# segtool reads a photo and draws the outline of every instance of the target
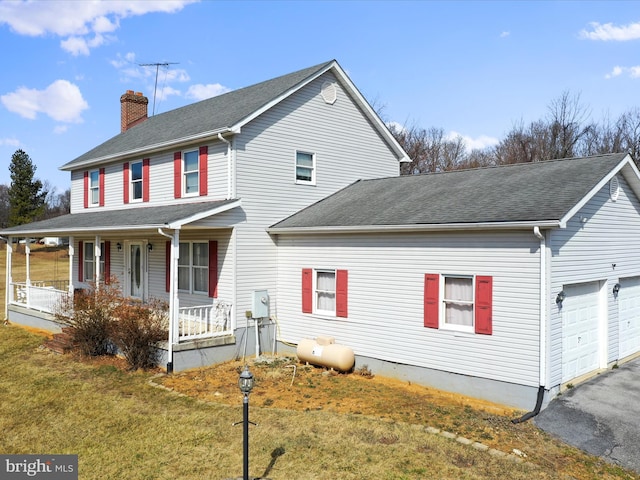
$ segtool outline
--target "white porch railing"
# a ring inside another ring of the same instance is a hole
[[[31,309],[49,313],[55,313],[57,307],[70,295],[68,289],[68,282],[64,280],[50,281],[32,281],[29,285],[25,282],[14,282],[10,283],[9,294],[9,304],[21,305]]]
[[[178,341],[186,341],[195,339],[228,335],[232,334],[231,325],[231,304],[223,301],[217,301],[213,304],[179,308],[179,316]]]

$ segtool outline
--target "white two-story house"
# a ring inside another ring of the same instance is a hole
[[[60,297],[115,275],[125,295],[142,301],[155,297],[170,302],[170,330],[165,359],[168,369],[182,369],[231,358],[241,349],[270,349],[275,333],[274,323],[276,276],[276,244],[266,230],[270,225],[362,178],[399,175],[399,164],[409,158],[337,62],[331,61],[148,118],[146,97],[128,90],[121,98],[121,133],[60,167],[71,176],[71,214],[4,230],[1,235],[14,238],[53,236],[69,237],[70,277],[66,286],[48,285],[27,275],[27,282],[13,282],[10,267],[7,271],[6,317],[13,322],[56,329],[51,313]],[[7,265],[11,265],[11,245],[9,241]]]

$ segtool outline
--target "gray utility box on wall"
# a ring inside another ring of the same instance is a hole
[[[253,291],[252,306],[252,318],[269,318],[269,299],[268,290],[257,290]]]

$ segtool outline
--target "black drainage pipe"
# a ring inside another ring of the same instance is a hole
[[[536,404],[533,411],[529,412],[525,414],[521,417],[516,419],[511,420],[512,423],[516,424],[524,422],[535,416],[539,413],[541,409],[544,396],[544,390],[545,392],[544,386],[539,386],[537,395],[537,399]]]

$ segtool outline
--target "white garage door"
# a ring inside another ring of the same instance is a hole
[[[566,297],[562,305],[563,346],[562,357],[562,382],[566,382],[597,369],[599,365],[599,349],[600,345],[599,334],[599,286],[598,282],[569,285],[564,287]]]
[[[619,336],[619,358],[623,358],[640,351],[640,277],[635,277],[631,278],[625,278],[620,280],[621,287],[618,296]]]

